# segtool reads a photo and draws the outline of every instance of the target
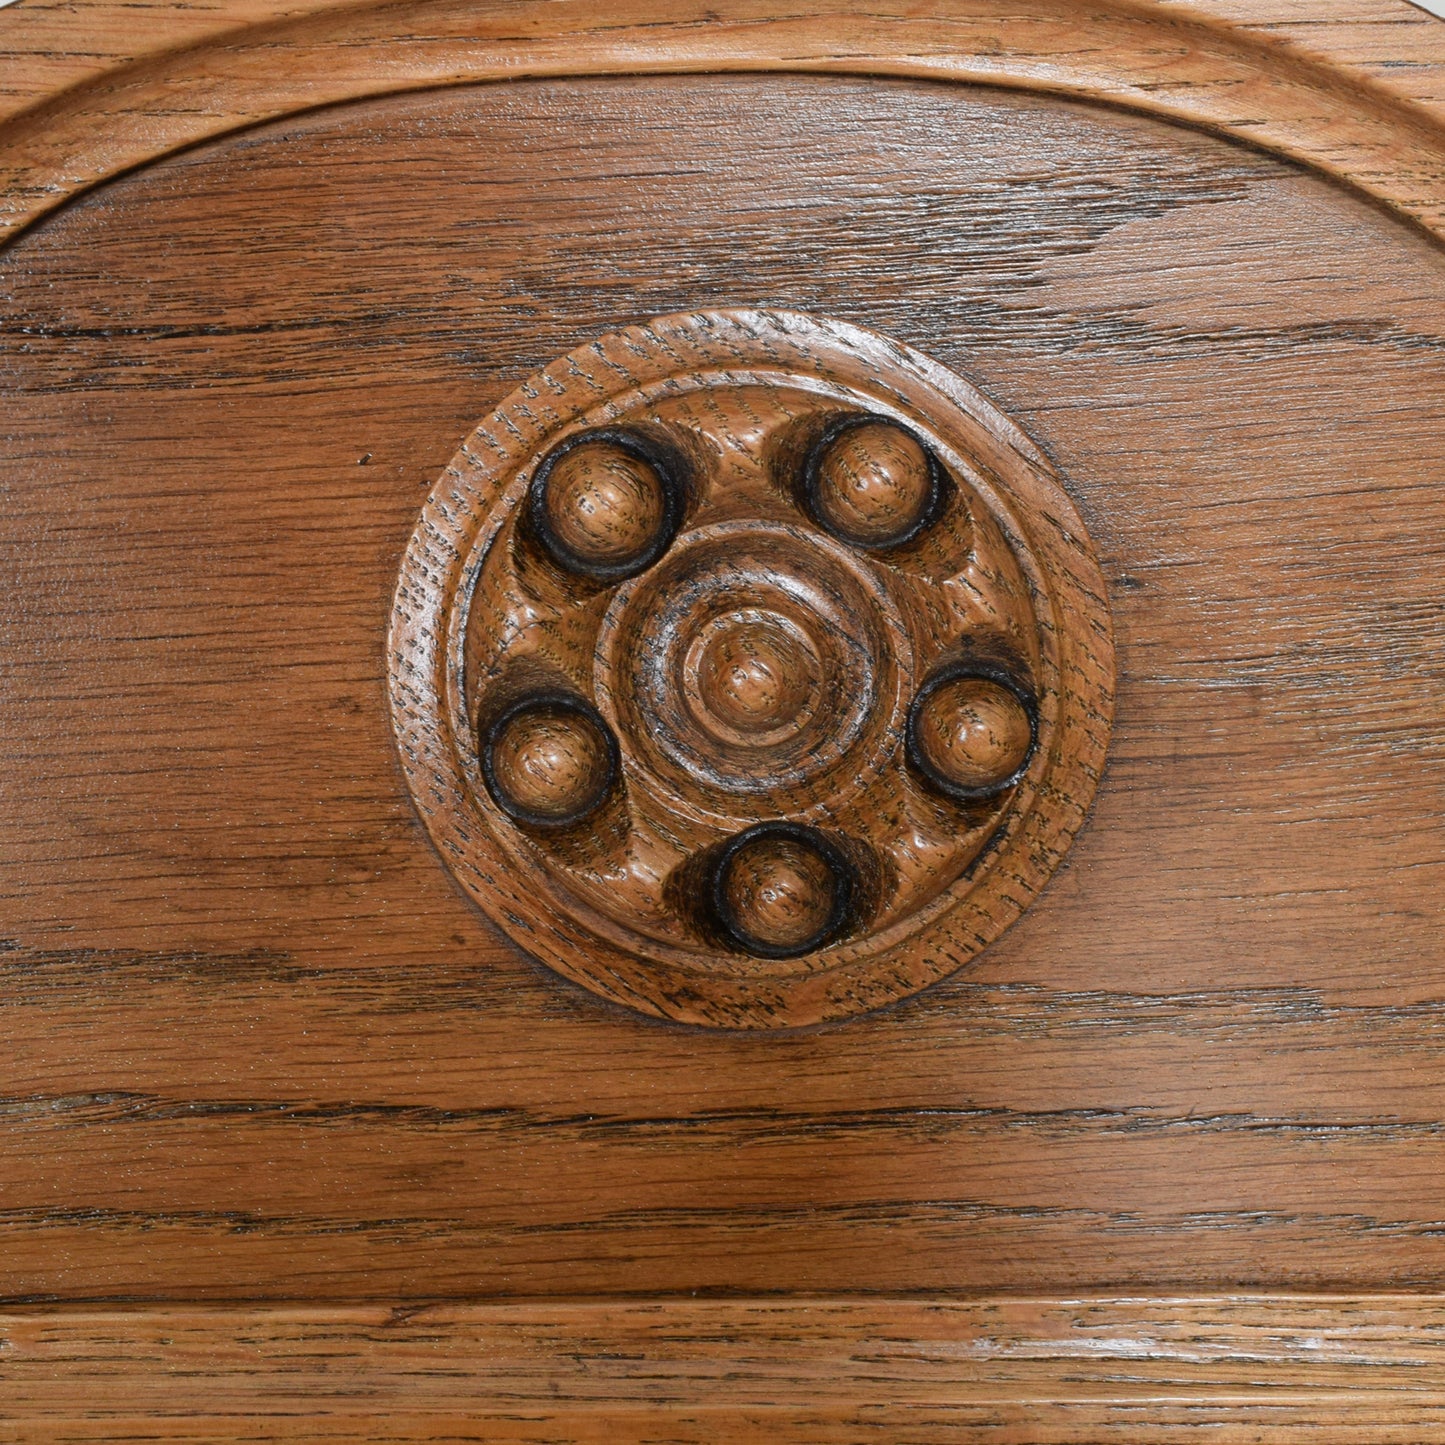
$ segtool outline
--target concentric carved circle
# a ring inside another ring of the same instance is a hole
[[[698,628],[684,658],[683,677],[696,680],[686,701],[695,718],[721,742],[771,745],[797,735],[818,713],[828,673],[815,639],[806,628],[781,611],[744,606],[714,617]]]
[[[746,822],[763,810],[789,816],[806,811],[825,774],[842,791],[875,774],[891,747],[891,730],[905,705],[900,676],[910,668],[911,644],[880,581],[829,540],[788,521],[729,521],[682,533],[665,561],[618,592],[600,625],[595,683],[600,707],[647,761],[654,785],[669,790],[678,809],[700,808]]]
[[[675,1020],[763,1028],[843,1017],[906,995],[952,971],[996,937],[1044,885],[1081,823],[1102,766],[1111,714],[1112,654],[1104,589],[1078,518],[1033,444],[959,378],[907,348],[851,327],[790,314],[734,312],[667,318],[590,342],[524,385],[467,439],[422,513],[398,581],[390,644],[392,703],[401,759],[419,809],[444,857],[476,901],[535,956],[608,998]]]

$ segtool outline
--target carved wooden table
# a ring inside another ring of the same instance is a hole
[[[1401,1],[1036,0],[858,7],[227,0],[216,8],[21,4],[0,12],[0,445],[4,784],[0,838],[0,1440],[1445,1441],[1445,539],[1445,23]]]

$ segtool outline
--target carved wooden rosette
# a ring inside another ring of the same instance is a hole
[[[522,385],[469,437],[435,488],[412,538],[397,587],[390,640],[391,697],[400,754],[416,803],[441,853],[469,893],[526,951],[606,998],[667,1018],[716,1026],[778,1027],[846,1017],[914,992],[961,966],[1006,927],[1044,886],[1083,821],[1102,768],[1111,719],[1113,655],[1105,588],[1080,521],[1037,447],[962,379],[898,343],[838,322],[774,312],[721,312],[664,318],[587,343]]]

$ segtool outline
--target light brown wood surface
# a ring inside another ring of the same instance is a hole
[[[1353,185],[1428,223],[1439,223],[1439,115],[1417,85],[1381,84],[1370,68],[1344,64],[1225,22],[1197,18],[1181,7],[1114,1],[1085,5],[1076,0],[1027,0],[1002,12],[989,0],[937,0],[933,5],[846,7],[840,14],[822,0],[776,12],[765,0],[659,10],[638,0],[515,0],[480,10],[463,0],[413,0],[403,16],[391,3],[326,8],[223,34],[189,48],[153,51],[15,115],[6,129],[11,166],[0,177],[0,233],[13,230],[109,175],[236,128],[342,100],[470,83],[569,74],[808,71],[982,82],[1109,101],[1229,132],[1348,177]],[[1431,31],[1423,31],[1426,91],[1432,90],[1442,60]]]
[[[907,17],[728,5],[711,17],[604,6],[65,9],[25,1],[0,15],[13,115],[0,129],[11,243],[0,253],[0,613],[5,763],[0,792],[0,1297],[20,1302],[0,1351],[0,1425],[29,1438],[114,1439],[172,1413],[171,1438],[224,1438],[238,1418],[273,1415],[251,1438],[822,1439],[1445,1439],[1438,1333],[1445,1094],[1441,1052],[1445,639],[1439,584],[1445,472],[1441,122],[1445,24],[1398,3],[910,7]],[[425,498],[464,435],[522,379],[591,338],[664,313],[758,305],[860,323],[923,351],[976,386],[1048,452],[1100,555],[1120,646],[1115,738],[1091,819],[1043,897],[971,967],[912,1001],[833,1027],[751,1038],[646,1021],[585,994],[508,945],[441,866],[413,810],[389,735],[384,636],[402,554]],[[305,1415],[315,1331],[338,1353],[336,1400]],[[586,1360],[596,1339],[656,1365],[646,1384]],[[199,1309],[201,1301],[271,1302],[249,1316]],[[771,1298],[687,1304],[691,1292]]]
[[[1439,469],[1441,256],[1431,240],[1263,154],[1128,116],[995,93],[829,77],[571,81],[459,91],[331,111],[143,172],[69,208],[7,252],[10,499],[5,647],[16,668],[4,834],[12,1091],[3,1271],[7,1292],[150,1295],[693,1289],[949,1289],[1253,1284],[1356,1287],[1438,1282],[1439,1079],[1428,1065],[1441,980]],[[700,292],[868,319],[972,378],[1054,455],[1100,552],[1120,640],[1118,724],[1093,818],[1051,888],[975,967],[912,1004],[832,1031],[750,1042],[647,1026],[579,996],[499,942],[433,856],[396,772],[385,697],[382,638],[400,555],[426,491],[479,414],[530,370],[623,315],[672,311]],[[772,244],[800,206],[811,214],[808,250]],[[586,132],[586,167],[549,163]]]
[[[1002,1445],[1084,1445],[1129,1441],[1173,1445],[1205,1439],[1236,1445],[1417,1445],[1445,1434],[1440,1302],[1397,1295],[1317,1298],[1029,1299],[929,1302],[901,1300],[542,1302],[487,1306],[27,1311],[0,1314],[4,1387],[0,1426],[24,1420],[28,1438],[83,1443],[138,1438],[197,1443],[242,1435],[247,1440],[626,1442],[802,1441],[998,1442]]]
[[[297,16],[344,8],[345,0],[310,0],[302,7],[289,0],[136,0],[123,4],[100,0],[23,0],[7,9],[0,27],[0,89],[6,118],[63,90],[99,78],[137,60],[193,47],[214,47],[218,38]],[[1159,0],[1143,0],[1131,9],[1155,19],[1197,21],[1234,32],[1268,53],[1306,57],[1350,81],[1365,81],[1438,117],[1445,113],[1445,37],[1433,16],[1402,0]],[[653,30],[687,26],[674,6],[636,7],[637,22]],[[587,6],[573,3],[557,28],[585,29]],[[993,12],[995,33],[1017,9]],[[855,63],[866,70],[869,57],[859,55]],[[714,7],[717,21],[731,12]]]

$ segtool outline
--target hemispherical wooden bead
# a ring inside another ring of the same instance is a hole
[[[924,448],[906,429],[880,419],[847,426],[825,442],[816,460],[811,480],[811,504],[817,521],[836,536],[859,546],[877,548],[896,545],[917,533],[935,509],[937,485],[933,467]]]
[[[667,496],[664,482],[654,465],[609,439],[583,442],[562,454],[548,470],[543,487],[542,508],[547,528],[564,555],[598,571],[623,567],[649,553],[667,522]]]
[[[983,797],[1011,784],[1026,764],[1033,746],[1033,723],[1023,703],[1009,688],[985,677],[960,676],[946,679],[923,693],[915,707],[910,728],[910,742],[916,761],[924,772],[948,791]]]
[[[764,825],[739,836],[726,851],[715,880],[714,901],[721,921],[733,938],[747,950],[764,956],[785,957],[807,952],[823,945],[836,933],[846,912],[851,884],[845,865],[832,849],[810,837],[810,830],[782,825]]]
[[[485,750],[486,779],[498,804],[521,821],[553,825],[578,821],[595,809],[609,791],[616,769],[615,745],[603,722],[584,704],[544,699],[511,708],[492,729]]]

